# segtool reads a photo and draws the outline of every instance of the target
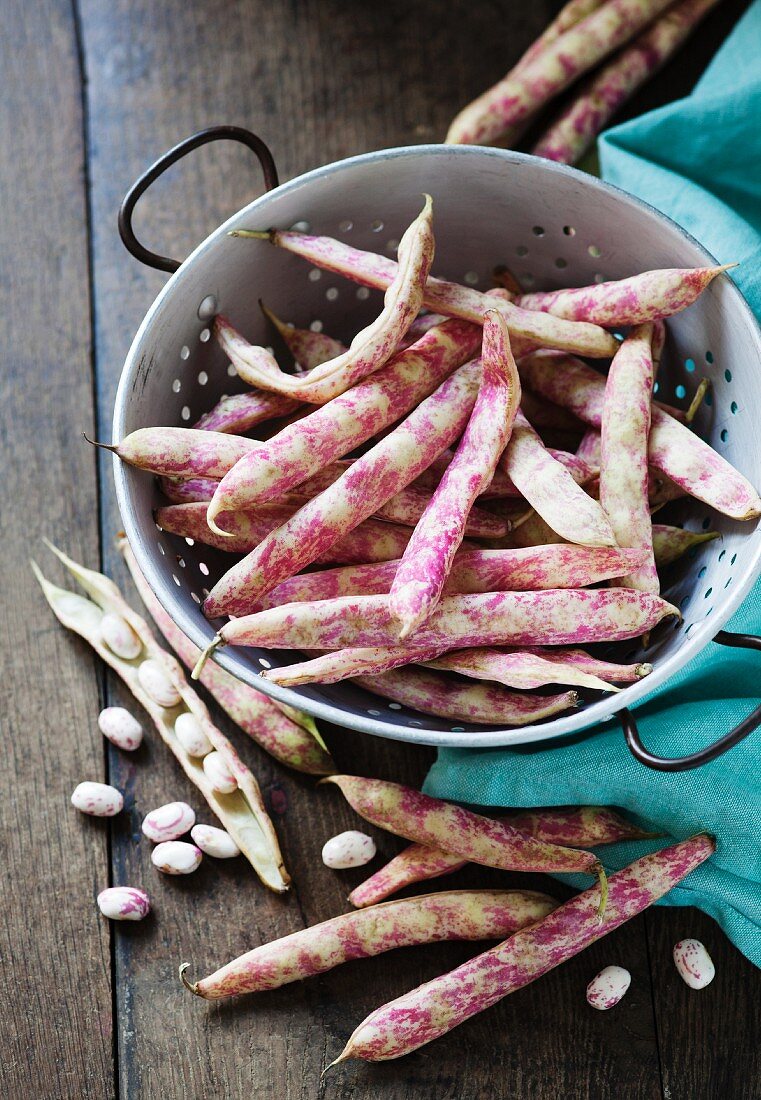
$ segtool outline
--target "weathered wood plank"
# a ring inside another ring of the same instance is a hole
[[[97,561],[98,535],[95,457],[80,442],[80,432],[92,428],[93,408],[81,90],[74,21],[69,3],[49,0],[32,5],[7,0],[0,49],[3,94],[0,98],[0,232],[3,370],[0,374],[0,437],[3,455],[3,549],[0,558],[0,584],[3,594],[3,628],[0,643],[0,735],[5,759],[0,774],[0,833],[3,839],[3,918],[0,924],[0,959],[4,990],[2,1082],[5,1096],[104,1098],[113,1094],[109,932],[95,905],[96,893],[108,884],[107,822],[82,817],[70,807],[69,796],[79,780],[105,778],[105,760],[97,724],[100,677],[87,647],[66,634],[54,619],[28,566],[33,554],[56,579],[61,576],[40,538],[47,535],[77,556]]]

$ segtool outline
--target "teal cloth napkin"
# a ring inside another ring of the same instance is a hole
[[[658,903],[671,906],[694,905],[714,917],[734,943],[756,966],[761,966],[761,730],[712,763],[690,772],[663,775],[636,763],[626,748],[616,719],[580,741],[553,742],[552,747],[489,750],[441,749],[423,788],[430,794],[482,807],[521,807],[601,803],[622,808],[641,825],[680,840],[703,828],[718,837],[717,853]],[[761,315],[761,2],[755,0],[689,97],[612,129],[599,140],[602,176],[663,211],[699,239],[721,262],[742,262],[732,275],[759,316]],[[711,643],[696,659],[637,708],[637,722],[647,747],[664,756],[684,755],[711,742],[753,710],[761,697],[761,661],[757,652],[727,649]],[[628,842],[598,849],[605,866],[612,871],[666,842]],[[732,631],[761,633],[761,581],[726,627]],[[589,880],[566,878],[575,885],[586,886]]]

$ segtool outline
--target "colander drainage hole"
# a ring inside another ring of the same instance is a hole
[[[541,237],[545,235],[545,229],[541,226],[537,225],[532,228],[532,232],[536,237]]]
[[[564,258],[560,257],[555,260],[555,266],[559,269],[563,269],[567,267],[567,262]]]
[[[712,587],[709,587],[704,594],[704,598],[709,598],[713,591]]]
[[[356,289],[356,298],[361,301],[365,300],[369,298],[370,292],[369,288],[363,286]]]
[[[737,413],[739,408],[738,404],[734,401],[733,401],[730,406],[730,412],[734,415],[738,414]]]
[[[726,443],[728,440],[728,436],[729,434],[727,429],[722,429],[720,436],[721,441]]]
[[[458,733],[464,733],[465,731],[465,727],[455,726],[451,728],[451,732]]]
[[[598,258],[602,255],[601,250],[598,246],[594,245],[590,245],[587,250],[589,255],[594,258]]]
[[[205,343],[209,341],[211,336],[210,329],[204,327],[199,334],[199,338],[200,342]]]
[[[732,582],[733,577],[729,577],[724,586],[725,589],[729,587]]]
[[[675,394],[678,399],[683,399],[686,395],[686,388],[683,384],[678,384],[675,389]]]
[[[386,246],[387,250],[392,253],[397,253],[399,245],[399,240],[395,238],[392,238],[387,241]]]
[[[473,271],[467,271],[464,276],[464,282],[468,285],[475,286],[479,280],[479,276],[477,272]]]
[[[237,373],[235,366],[231,363],[227,366],[227,374],[231,377],[236,377]]]
[[[516,254],[522,258],[528,255],[529,251],[528,247],[520,245],[516,249]]]
[[[599,285],[605,282],[605,277],[603,273],[594,273],[593,279],[594,283]]]
[[[209,569],[205,562],[199,562],[199,571],[205,576],[209,576]]]
[[[576,231],[574,227],[567,225],[563,227],[563,234],[566,236],[572,237],[576,235]]]
[[[317,333],[322,332],[323,328],[323,324],[321,320],[317,319],[311,322],[309,326],[310,331]]]
[[[181,587],[181,582],[179,578],[174,574],[172,574],[172,577],[175,584],[179,587]]]
[[[190,409],[187,405],[182,407],[181,414],[181,419],[184,421],[188,421],[190,418]]]
[[[367,712],[368,715],[374,717],[381,717],[381,711],[374,709],[368,709]]]
[[[727,383],[730,383],[732,380],[732,374],[731,370],[727,369],[726,369],[724,373],[724,376]]]
[[[724,549],[719,553],[717,561],[721,562],[726,555],[726,549]]]
[[[175,393],[179,393],[181,389],[181,379],[175,379],[172,383],[172,391]]]
[[[159,551],[162,556],[165,556],[166,552],[162,544],[158,542],[157,546]]]
[[[737,554],[734,554],[730,560],[730,564],[733,566],[736,562],[737,558]]]
[[[384,224],[382,220],[376,218],[371,224],[371,230],[376,233],[380,232],[384,229]]]
[[[339,297],[339,293],[338,289],[334,287],[331,287],[326,290],[325,296],[328,301],[335,301]]]
[[[199,385],[204,386],[208,383],[208,375],[206,371],[201,371],[198,375],[198,381]]]
[[[191,592],[191,597],[196,604],[200,605],[201,601],[200,597],[195,592]]]
[[[272,665],[266,658],[258,658],[260,666],[266,669],[271,669]]]
[[[408,725],[412,727],[422,727],[422,721],[415,719],[409,719]]]
[[[217,299],[212,295],[208,295],[200,303],[197,313],[199,320],[204,321],[208,321],[212,319],[217,312]]]
[[[309,271],[308,276],[309,281],[315,282],[320,280],[322,277],[322,272],[318,269],[314,268]]]
[[[705,354],[705,358],[708,363],[711,364],[714,362],[714,355],[709,349]]]
[[[178,555],[176,558],[178,564],[183,570],[186,566],[186,564],[185,559]]]
[[[190,351],[189,347],[185,345],[180,348],[180,358],[184,361],[188,359],[190,355]]]
[[[345,219],[339,223],[338,227],[340,232],[345,233],[350,232],[353,228],[353,224],[351,220]]]
[[[704,566],[699,570],[698,577],[699,579],[703,577],[706,573],[707,572],[707,568],[708,567]]]
[[[402,705],[398,703],[394,702],[388,703],[389,709],[396,710],[398,710],[397,711],[402,709]]]
[[[294,222],[290,228],[295,232],[299,232],[308,233],[311,227],[309,222],[305,220],[301,220]]]

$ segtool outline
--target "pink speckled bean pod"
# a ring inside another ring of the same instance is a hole
[[[652,672],[652,665],[646,663],[624,664],[603,660],[593,656],[581,649],[551,649],[529,648],[522,651],[542,656],[547,661],[571,665],[601,678],[619,683],[631,683],[643,678]]]
[[[655,405],[652,410],[648,454],[650,464],[660,470],[689,494],[730,517],[740,520],[756,519],[761,513],[761,497],[746,478],[699,437]],[[590,367],[572,357],[549,352],[538,352],[525,357],[520,364],[521,381],[535,392],[569,408],[591,427],[601,427],[605,388],[605,379]]]
[[[522,341],[527,341],[534,346],[563,349],[593,358],[608,358],[616,352],[616,340],[599,326],[583,322],[571,322],[548,314],[523,309],[511,301],[510,295],[498,290],[484,293],[469,287],[429,277],[426,284],[424,301],[425,307],[444,315],[482,324],[486,312],[495,308],[495,297],[499,302],[498,310],[506,317],[515,358],[529,350],[520,347]],[[361,251],[332,238],[273,229],[268,231],[248,230],[235,231],[230,235],[262,239],[296,254],[313,264],[369,287],[385,289],[395,277],[397,266],[395,262],[373,253]]]
[[[425,663],[428,667],[457,673],[468,678],[491,681],[512,688],[530,690],[550,684],[561,684],[576,687],[584,687],[600,691],[616,691],[617,689],[597,676],[589,673],[572,664],[565,664],[562,660],[548,661],[541,655],[524,650],[504,651],[500,649],[474,648],[446,654]]]
[[[550,455],[538,435],[520,411],[516,418],[513,434],[500,461],[500,466],[539,515],[559,534],[570,542],[591,546],[616,546],[616,537],[601,506],[580,487],[565,466]]]
[[[652,838],[654,834],[642,830],[627,821],[610,808],[589,806],[576,808],[551,808],[513,813],[499,819],[537,839],[572,847],[586,848],[613,843],[623,840]],[[358,908],[372,905],[413,884],[452,873],[467,865],[468,861],[439,849],[413,843],[352,891],[347,899]]]
[[[315,332],[309,329],[301,329],[282,321],[275,313],[260,302],[260,307],[267,318],[273,325],[293,356],[297,365],[303,370],[310,370],[342,355],[348,350],[341,342],[322,332]]]
[[[580,160],[612,117],[646,80],[657,72],[686,39],[706,14],[717,4],[719,0],[682,0],[662,15],[627,47],[588,81],[564,111],[550,125],[532,149],[533,154],[566,164],[575,164]]]
[[[460,550],[455,558],[444,588],[445,595],[493,591],[522,591],[550,588],[583,588],[620,575],[637,567],[644,555],[641,551],[616,548],[592,548],[561,544],[555,546],[522,548],[517,550]],[[398,564],[396,560],[302,574],[289,579],[271,591],[257,606],[256,611],[288,603],[356,595],[377,595],[389,592]]]
[[[299,402],[279,394],[260,392],[229,395],[221,398],[211,410],[200,417],[193,427],[201,430],[221,432],[227,434],[237,434],[245,432],[262,422],[290,415],[301,407]]]
[[[623,586],[658,594],[660,586],[652,549],[652,527],[648,494],[648,440],[651,418],[651,401],[654,378],[653,347],[656,336],[653,323],[648,322],[634,328],[625,339],[611,364],[605,388],[601,427],[600,501],[609,519],[619,545],[643,549],[647,556],[644,564],[618,581]]]
[[[692,531],[672,526],[653,524],[652,532],[653,536],[653,547],[656,564],[659,568],[663,568],[672,563],[692,548],[704,542],[713,540],[720,537],[719,531]]]
[[[512,73],[516,73],[525,68],[526,64],[540,56],[543,50],[554,42],[563,34],[599,8],[605,0],[568,0],[554,19],[525,52],[519,61],[513,68]]]
[[[163,530],[228,552],[249,553],[263,541],[269,534],[283,525],[295,514],[294,506],[270,504],[224,516],[223,522],[229,529],[228,533],[220,536],[211,531],[206,520],[206,506],[204,502],[168,506],[157,510],[156,521]],[[369,519],[360,524],[330,546],[315,559],[313,564],[360,564],[400,559],[410,537],[410,529],[384,521]],[[257,600],[251,600],[251,605],[257,606]]]
[[[293,517],[263,540],[246,558],[231,569],[213,588],[204,605],[205,613],[212,618],[220,614],[240,614],[242,609],[319,558],[336,542],[369,516],[422,472],[436,455],[458,438],[466,424],[476,399],[481,372],[479,360],[460,368],[414,410],[404,421],[360,458],[332,485],[300,509]]]
[[[434,252],[434,242],[432,226],[432,199],[426,195],[424,209],[405,232],[399,246],[399,259],[394,279],[386,290],[383,311],[372,323],[357,334],[347,350],[335,358],[314,367],[307,377],[298,377],[281,372],[275,361],[262,361],[263,349],[247,344],[239,337],[231,339],[229,325],[215,321],[215,332],[220,342],[241,376],[264,389],[297,397],[320,405],[337,396],[383,365],[391,356],[422,306],[424,289]]]
[[[172,504],[208,503],[212,498],[219,483],[219,479],[197,477],[193,478],[179,478],[161,477],[159,483],[162,492]]]
[[[716,846],[712,837],[701,834],[639,859],[610,878],[607,909],[601,922],[594,913],[600,889],[595,886],[574,898],[532,926],[516,933],[512,938],[374,1011],[354,1032],[337,1062],[352,1058],[376,1061],[398,1058],[443,1035],[467,1019],[558,966],[653,904],[712,855]]]
[[[353,678],[354,683],[382,697],[398,702],[415,710],[451,721],[517,727],[534,724],[578,705],[578,696],[574,690],[553,695],[539,696],[510,692],[500,686],[483,683],[465,684],[455,682],[432,671],[417,667],[404,667],[376,676],[362,676]]]
[[[230,511],[255,503],[265,503],[282,496],[408,413],[476,352],[480,344],[481,332],[477,327],[460,321],[451,321],[422,336],[415,345],[397,355],[381,369],[352,389],[251,450],[252,454],[224,479],[211,513],[212,520],[219,512]]]
[[[586,644],[596,641],[618,641],[639,635],[652,628],[664,617],[679,613],[661,598],[629,589],[609,588],[588,590],[560,589],[532,592],[498,592],[444,597],[427,622],[416,631],[409,648],[442,647],[449,649],[497,645],[559,645]],[[276,648],[317,649],[386,646],[395,640],[394,624],[385,596],[359,596],[305,603],[294,603],[233,619],[220,629],[215,647],[222,644],[255,645]]]
[[[284,764],[306,774],[325,775],[336,770],[333,761],[317,732],[313,720],[280,704],[245,684],[213,662],[208,662],[199,679],[230,718],[262,748]],[[161,605],[143,576],[126,539],[120,539],[118,544],[139,594],[160,632],[186,667],[193,669],[201,651],[184,635]]]
[[[671,316],[690,306],[716,277],[732,265],[689,269],[662,269],[645,272],[625,279],[582,287],[521,295],[519,302],[523,308],[541,310],[572,320],[583,320],[607,326],[640,324],[647,321]]]
[[[559,904],[547,895],[528,891],[484,891],[449,891],[389,902],[372,908],[343,914],[258,947],[233,960],[209,976],[191,984],[184,976],[185,964],[180,968],[180,978],[190,991],[203,998],[214,999],[272,989],[325,972],[347,961],[374,956],[395,948],[453,940],[478,940],[506,936],[546,916]]]
[[[243,456],[261,445],[258,441],[239,436],[193,428],[161,427],[150,427],[136,430],[115,445],[96,444],[114,453],[124,462],[155,474],[170,477],[187,477],[222,478]]]
[[[499,139],[508,144],[530,118],[551,99],[597,63],[629,40],[669,5],[670,0],[609,0],[598,9],[571,27],[516,73],[509,74],[462,110],[452,122],[445,140],[449,143],[490,145]]]
[[[578,484],[585,484],[599,475],[599,463],[590,463],[569,452],[549,447],[548,451],[551,456],[566,467]],[[495,470],[491,482],[481,495],[481,499],[504,499],[520,497],[519,491],[504,471],[498,466]],[[431,465],[414,483],[414,487],[433,492],[453,457],[453,452],[449,449],[436,459]]]
[[[428,617],[440,598],[455,555],[470,526],[468,518],[476,499],[489,484],[498,460],[510,437],[520,398],[520,384],[505,321],[498,313],[490,313],[484,319],[482,353],[482,379],[476,402],[459,446],[413,533],[394,577],[389,594],[389,607],[400,628],[399,635],[402,640]]]
[[[651,511],[674,499],[678,499],[685,495],[684,490],[672,482],[659,471],[648,467],[648,494]],[[598,474],[602,457],[600,432],[590,427],[585,433],[577,450],[576,457],[589,464],[598,466]]]
[[[431,797],[413,788],[382,780],[335,774],[319,782],[338,786],[351,807],[364,819],[377,826],[414,842],[445,849],[472,862],[505,870],[564,872],[572,870],[597,876],[603,888],[600,911],[605,909],[605,872],[594,853],[537,840],[505,823],[496,821],[442,800]],[[594,919],[595,910],[591,908],[590,913]]]

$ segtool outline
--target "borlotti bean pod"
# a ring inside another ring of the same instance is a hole
[[[193,136],[162,157],[132,188],[119,215],[124,243],[141,262],[173,274],[146,315],[128,354],[116,399],[114,441],[145,425],[191,425],[223,395],[245,391],[209,330],[215,314],[225,313],[250,341],[267,345],[275,341],[274,331],[258,306],[260,296],[282,318],[348,340],[378,313],[382,295],[331,275],[264,241],[231,239],[230,230],[298,227],[392,257],[402,232],[419,210],[423,192],[433,195],[436,251],[433,273],[486,291],[496,264],[509,264],[527,290],[590,284],[657,268],[707,266],[716,262],[692,237],[645,203],[574,169],[510,151],[462,146],[421,146],[370,153],[319,168],[280,186],[270,152],[257,137],[234,127],[218,127]],[[522,729],[458,725],[413,711],[345,682],[286,689],[265,682],[260,669],[294,663],[295,653],[231,647],[220,650],[213,659],[248,684],[322,719],[372,734],[423,744],[479,747],[523,744],[573,734],[618,714],[633,752],[644,763],[667,771],[696,766],[725,750],[761,723],[761,707],[730,735],[718,725],[722,737],[705,751],[675,762],[651,756],[641,743],[629,707],[664,684],[711,641],[761,648],[760,639],[719,633],[761,572],[761,533],[757,522],[733,522],[690,497],[670,505],[669,521],[693,530],[714,529],[721,533],[667,569],[663,596],[681,609],[681,621],[667,620],[653,632],[646,650],[634,642],[610,648],[611,659],[653,662],[652,674],[612,695],[589,692],[578,710]],[[658,378],[658,398],[686,408],[701,376],[711,380],[710,398],[698,414],[696,430],[758,487],[761,483],[761,331],[740,292],[726,275],[715,280],[692,307],[668,319],[666,347]],[[134,236],[130,219],[139,196],[168,167],[197,146],[222,138],[241,141],[257,153],[268,191],[220,226],[182,264],[148,251]],[[197,646],[206,647],[220,623],[206,621],[200,607],[204,594],[229,567],[230,556],[157,529],[152,513],[163,501],[153,476],[114,461],[121,517],[141,568],[164,607]]]

